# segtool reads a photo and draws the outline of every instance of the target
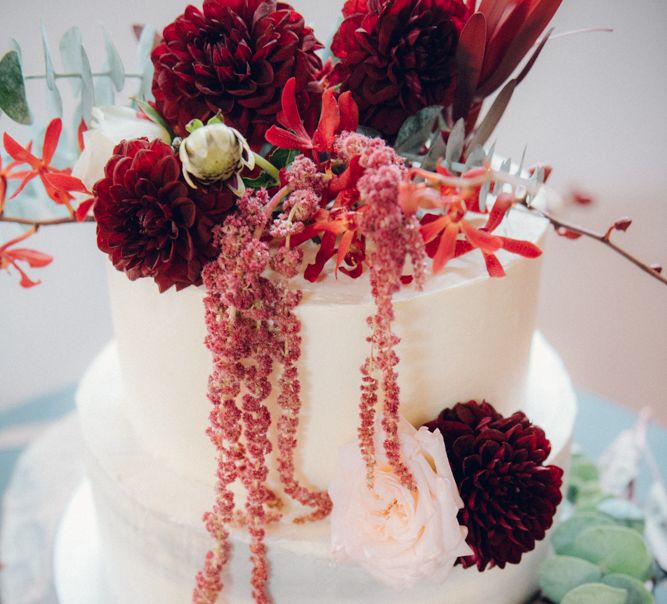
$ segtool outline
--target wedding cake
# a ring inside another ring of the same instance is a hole
[[[506,82],[513,89],[531,68],[544,40],[517,79],[507,80],[551,18],[555,7],[543,2],[514,15],[515,32],[506,32],[504,3],[395,0],[287,4],[258,0],[205,0],[203,9],[190,7],[168,27],[152,52],[154,104],[140,104],[141,114],[122,108],[97,108],[74,173],[55,182],[91,192],[100,248],[111,259],[108,282],[116,336],[87,371],[77,394],[99,550],[95,551],[106,578],[94,600],[112,603],[376,603],[518,604],[537,592],[537,569],[548,548],[547,536],[562,498],[576,408],[575,397],[561,360],[535,329],[541,255],[548,225],[540,209],[550,206],[545,170],[500,161],[482,148],[493,128],[494,110],[475,128],[484,99]],[[334,61],[321,63],[319,43],[298,10],[333,36]],[[70,511],[58,552],[65,557],[80,509]]]

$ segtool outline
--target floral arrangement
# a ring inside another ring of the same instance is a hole
[[[542,252],[534,243],[495,234],[509,211],[532,212],[545,218],[565,237],[593,236],[666,284],[660,268],[647,266],[611,241],[613,232],[627,230],[631,221],[621,218],[602,235],[563,223],[534,201],[550,170],[496,162],[485,146],[517,87],[528,74],[551,35],[546,29],[560,1],[456,0],[347,0],[326,63],[319,57],[322,45],[294,7],[270,0],[205,0],[202,10],[189,5],[152,46],[154,31],[146,27],[139,42],[150,57],[140,74],[127,74],[109,40],[107,67],[97,76],[119,90],[131,75],[141,80],[134,107],[97,107],[91,85],[94,76],[75,30],[65,34],[63,63],[70,74],[55,73],[45,36],[47,86],[57,106],[59,77],[77,77],[82,98],[76,121],[81,155],[73,169],[53,165],[63,123],[58,117],[48,125],[40,154],[5,133],[3,141],[8,160],[0,169],[0,222],[24,225],[30,229],[0,246],[0,268],[17,270],[24,288],[38,284],[23,269],[45,267],[53,259],[37,251],[16,247],[43,227],[71,222],[96,222],[98,246],[129,279],[151,278],[161,291],[205,286],[206,343],[214,359],[208,394],[212,406],[208,434],[218,452],[217,497],[204,522],[215,543],[197,577],[192,602],[213,603],[223,589],[223,571],[231,556],[230,529],[240,522],[251,536],[253,598],[258,602],[269,602],[265,529],[281,517],[280,496],[267,487],[267,455],[275,449],[283,493],[308,509],[296,522],[316,521],[331,514],[334,552],[356,560],[378,578],[403,588],[427,576],[444,576],[456,563],[483,569],[518,562],[550,528],[561,495],[562,469],[544,465],[551,447],[543,432],[520,413],[504,419],[487,402],[459,404],[417,431],[401,418],[393,298],[404,285],[422,288],[428,272],[444,271],[454,258],[480,253],[491,279],[505,276],[498,251],[536,259]],[[317,282],[326,270],[353,280],[367,273],[376,311],[368,319],[368,356],[361,369],[358,442],[341,452],[341,464],[359,469],[359,482],[332,485],[329,493],[309,490],[296,477],[294,461],[301,403],[298,364],[301,352],[300,322],[295,312],[302,298],[295,277]],[[408,510],[415,522],[404,531],[427,542],[418,559],[403,560],[385,533],[367,536],[363,555],[354,527],[369,521],[365,513],[398,518]],[[0,108],[18,122],[30,121],[19,52],[15,48],[0,61]],[[36,178],[65,215],[49,221],[10,215],[4,209]],[[275,387],[281,415],[272,418],[266,403]],[[246,494],[242,510],[231,487],[241,483]],[[483,102],[497,91],[497,96],[483,115]],[[278,427],[275,443],[268,436],[272,421]],[[355,506],[370,496],[374,505]],[[436,516],[425,514],[435,504]]]

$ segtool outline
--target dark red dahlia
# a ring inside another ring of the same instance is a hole
[[[344,21],[335,36],[332,46],[333,53],[340,59],[332,75],[332,82],[342,84],[342,89],[351,91],[360,108],[362,124],[376,129],[388,136],[395,135],[406,118],[428,105],[447,105],[451,102],[456,74],[456,50],[460,33],[470,13],[463,0],[348,0],[343,9]]]
[[[216,257],[212,232],[214,226],[221,223],[234,204],[235,196],[224,187],[192,190],[183,180],[181,164],[171,146],[159,140],[139,139],[120,143],[105,168],[105,177],[94,186],[98,247],[109,256],[114,266],[133,280],[144,277],[153,277],[162,292],[173,286],[178,290],[202,283],[201,272],[204,264]]]
[[[475,554],[458,560],[465,567],[476,565],[480,571],[493,566],[503,568],[508,563],[518,563],[523,554],[534,549],[536,542],[543,539],[562,498],[561,490],[563,471],[560,467],[543,465],[550,452],[551,446],[542,429],[532,424],[521,411],[505,419],[489,403],[470,401],[445,410],[434,421],[424,424],[432,431],[439,429],[444,439],[448,456],[464,505],[459,514],[459,521],[468,528],[467,541]]]
[[[269,0],[204,0],[202,11],[189,5],[183,14],[163,30],[163,41],[153,50],[152,59],[155,69],[152,89],[159,110],[179,136],[185,135],[185,125],[195,117],[204,121],[221,112],[227,123],[236,128],[255,146],[263,144],[264,132],[273,124],[280,109],[281,90],[290,77],[296,77],[298,100],[303,115],[314,121],[319,110],[320,88],[317,77],[323,66],[315,51],[323,47],[315,37],[311,28],[305,26],[303,17],[288,4]]]

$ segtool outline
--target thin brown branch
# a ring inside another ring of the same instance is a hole
[[[77,221],[75,217],[70,217],[45,220],[36,220],[18,217],[13,217],[0,215],[0,222],[29,226],[33,227],[37,230],[42,227],[55,226],[67,224],[89,223],[95,221],[93,217],[87,217],[82,221]]]
[[[523,205],[532,212],[536,213],[548,220],[557,230],[560,229],[574,233],[597,241],[607,246],[643,271],[667,286],[667,278],[647,264],[616,244],[611,240],[609,232],[603,233],[598,233],[574,224],[567,223],[555,217],[548,212],[528,205],[524,201]]]

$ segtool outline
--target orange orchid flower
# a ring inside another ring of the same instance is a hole
[[[32,268],[41,268],[49,265],[54,260],[51,256],[35,250],[22,248],[14,248],[15,245],[25,240],[31,236],[37,231],[34,228],[0,246],[0,269],[8,270],[12,267],[17,270],[21,278],[20,285],[24,288],[30,288],[38,285],[41,281],[33,281],[21,267],[16,263],[25,262]]]
[[[39,177],[49,198],[61,205],[65,205],[73,216],[75,213],[71,204],[74,199],[73,192],[90,193],[80,180],[72,176],[70,169],[61,170],[51,165],[62,131],[62,121],[57,117],[49,123],[45,133],[41,159],[34,155],[31,150],[31,144],[24,147],[8,134],[4,132],[3,141],[5,149],[13,160],[15,165],[27,164],[31,170],[22,173],[23,179],[17,190],[13,193],[12,198],[18,196],[28,183],[35,178]]]

